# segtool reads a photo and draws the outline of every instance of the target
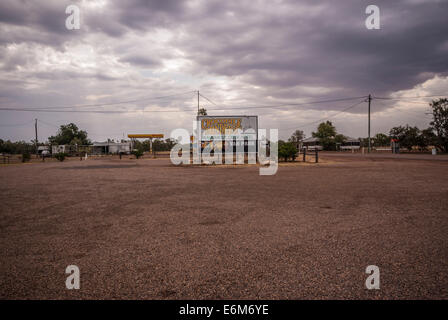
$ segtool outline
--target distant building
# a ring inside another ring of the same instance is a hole
[[[94,142],[92,148],[92,153],[95,154],[113,154],[124,153],[129,154],[131,151],[131,146],[130,142],[116,142],[107,141],[103,142]]]
[[[48,151],[49,153],[50,149],[49,146],[38,146],[38,154],[42,154],[44,151]]]
[[[360,149],[360,143],[359,139],[348,137],[347,137],[345,141],[340,145],[340,150],[356,150]]]
[[[130,154],[131,150],[131,146],[130,142],[120,142],[106,141],[104,142],[94,142],[93,145],[52,145],[51,148],[52,154],[62,153],[66,153],[71,155],[84,154],[84,153],[91,154],[117,154],[121,153]]]
[[[52,154],[63,153],[68,153],[69,147],[69,145],[53,145],[52,144],[51,149]]]
[[[306,148],[306,150],[313,151],[317,149],[318,150],[323,150],[323,146],[320,143],[320,142],[319,138],[311,137],[309,138],[307,138],[302,141],[303,148]]]

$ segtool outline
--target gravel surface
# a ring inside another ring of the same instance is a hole
[[[327,163],[313,164],[292,164],[281,166],[275,176],[259,176],[257,167],[222,167],[172,166],[168,159],[111,159],[23,164],[0,167],[0,236],[1,240],[0,299],[39,299],[303,299],[448,299],[448,161],[386,159],[359,157],[339,157],[332,155]],[[81,290],[67,290],[65,268],[69,265],[78,265],[81,272]],[[367,290],[365,286],[367,265],[376,265],[380,268],[381,290]]]

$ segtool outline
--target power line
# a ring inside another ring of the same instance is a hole
[[[394,107],[390,108],[392,106],[385,103],[387,102],[385,101],[378,100],[377,102],[384,106],[388,107],[391,109],[387,109],[392,111],[394,111],[393,110],[406,113],[408,112],[412,112],[421,114],[422,116],[422,113],[429,111],[430,110],[417,110],[401,109],[398,107]]]
[[[39,119],[38,118],[38,122],[39,122],[48,126],[59,128],[60,126],[48,123]]]
[[[30,111],[58,109],[64,109],[81,108],[98,107],[114,105],[129,103],[146,101],[151,100],[155,100],[168,98],[187,94],[197,92],[195,91],[190,91],[186,92],[164,96],[150,97],[144,98],[131,100],[121,101],[105,103],[95,104],[78,105],[66,106],[62,106],[40,107],[26,107],[8,108],[0,107],[0,110],[6,110],[19,109],[16,111],[21,111],[23,110]]]
[[[199,93],[199,95],[214,105],[218,106],[217,105],[217,104],[210,100],[210,99]]]
[[[0,124],[0,127],[16,127],[28,125],[33,122],[35,121],[33,120],[31,120],[25,123],[19,124]]]
[[[398,98],[388,97],[377,97],[375,96],[372,98],[376,99],[389,100],[393,100],[410,99],[428,98],[435,97],[439,97],[446,96],[446,94],[440,94],[436,95],[420,96],[409,97],[403,96]]]
[[[137,110],[90,110],[52,110],[58,107],[54,107],[50,108],[0,108],[1,111],[35,112],[56,113],[89,113],[112,114],[139,113],[150,113],[154,112],[156,113],[185,112],[189,112],[194,111],[194,109],[166,110],[143,110],[145,109]],[[334,99],[315,101],[300,103],[289,103],[273,105],[243,106],[236,107],[214,108],[208,110],[214,111],[213,110],[219,111],[247,109],[280,108],[288,106],[300,106],[313,104],[326,103],[354,100],[357,99],[364,98],[367,96],[363,96],[359,97],[354,97]],[[200,94],[198,94],[210,102],[217,106],[219,106],[208,98]],[[81,107],[91,107],[95,105],[84,105]],[[101,104],[98,106],[104,106],[107,104]],[[74,106],[70,107],[66,106],[65,108],[73,108]],[[107,105],[115,104],[119,104],[118,103],[112,103]],[[197,92],[196,90],[191,92]]]
[[[312,125],[325,120],[330,120],[328,119],[334,118],[340,114],[345,112],[353,108],[354,108],[364,102],[366,101],[364,100],[362,100],[338,112],[330,117],[327,117],[321,118],[312,122],[307,123],[302,125],[297,126],[288,128],[281,128],[284,130],[289,130],[301,128],[304,128],[310,125]]]
[[[385,99],[373,98],[373,100],[376,100],[380,102],[389,101],[396,103],[401,102],[409,104],[414,104],[427,105],[430,103],[426,102],[418,101],[414,101],[399,99]]]
[[[90,110],[86,111],[76,110],[70,110],[64,111],[59,109],[86,108],[95,107],[100,107],[145,101],[163,99],[183,95],[190,93],[196,93],[214,105],[219,107],[219,105],[207,97],[197,91],[189,91],[170,95],[143,98],[139,99],[125,100],[114,102],[82,105],[62,106],[40,107],[0,107],[0,110],[9,111],[40,112],[58,112],[81,113],[115,113],[150,112],[169,112],[192,111],[192,109],[174,110],[134,110],[130,111],[118,110]],[[354,97],[314,101],[299,103],[290,103],[267,105],[243,106],[237,106],[233,107],[224,105],[220,105],[226,108],[214,108],[208,109],[217,111],[234,110],[249,109],[278,108],[290,106],[299,106],[324,103],[328,103],[353,100],[368,97],[366,96],[361,96],[359,97]],[[442,96],[444,95],[428,95],[430,96],[399,97],[401,98],[383,97],[373,97],[374,99],[387,100],[396,100],[425,98]],[[406,101],[408,103],[427,104],[423,102]],[[53,109],[58,109],[58,110],[53,111]]]
[[[112,114],[117,114],[140,113],[153,113],[153,112],[157,113],[176,112],[176,113],[184,111],[185,112],[194,110],[193,109],[175,110],[143,110],[145,109],[137,110],[124,111],[118,110],[46,110],[36,109],[38,110],[30,109],[7,108],[0,108],[0,111],[12,111],[25,112],[48,113],[89,113]]]
[[[219,110],[226,111],[224,110],[246,109],[250,109],[273,108],[279,108],[287,106],[298,106],[314,104],[328,103],[344,101],[356,100],[358,99],[365,98],[368,96],[361,96],[357,97],[353,97],[334,99],[315,101],[306,102],[300,103],[290,103],[271,105],[246,106],[232,107],[226,107],[226,105],[219,105],[224,107],[226,108],[224,109],[220,108],[220,109],[213,108],[208,110]],[[220,106],[217,104],[213,102],[213,101],[201,94],[200,95],[207,100],[217,106]]]

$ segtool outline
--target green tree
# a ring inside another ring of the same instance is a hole
[[[298,148],[300,143],[305,137],[305,135],[303,131],[301,130],[296,130],[287,141],[292,143]]]
[[[55,158],[61,162],[63,162],[68,155],[67,153],[61,152],[60,153],[56,153],[54,156]]]
[[[419,146],[421,150],[425,149],[430,146],[434,146],[437,145],[437,137],[434,132],[433,130],[434,129],[430,127],[421,131],[421,133],[419,137],[419,142],[418,146]]]
[[[164,140],[160,139],[155,139],[153,142],[153,147],[155,151],[170,151],[175,144],[173,140],[169,138]]]
[[[35,148],[34,144],[28,143],[24,141],[21,141],[13,142],[9,140],[5,141],[1,140],[0,145],[0,153],[13,154],[21,154],[26,153],[35,152]]]
[[[143,151],[139,149],[136,149],[132,151],[132,153],[136,158],[137,159],[138,159],[143,156]]]
[[[144,140],[138,144],[138,145],[137,149],[141,150],[143,152],[148,152],[150,151],[151,143],[150,139],[145,139],[147,140]]]
[[[397,139],[401,146],[406,148],[411,151],[413,146],[419,146],[420,144],[420,130],[416,127],[412,127],[408,125],[404,126],[393,127],[390,131],[389,135],[390,133],[391,138]]]
[[[362,147],[368,147],[368,138],[359,137],[360,145]]]
[[[448,152],[448,98],[439,99],[439,100],[431,102],[430,105],[432,107],[433,119],[430,124],[434,130],[436,134],[437,138],[436,140],[437,146],[445,152]]]
[[[347,139],[347,137],[342,134],[336,134],[334,138],[334,142],[337,144],[341,144],[345,142]]]
[[[31,154],[29,152],[26,152],[22,153],[22,162],[26,162],[30,161],[31,158]]]
[[[284,158],[285,161],[288,161],[288,158],[290,158],[294,161],[296,157],[297,151],[297,149],[294,143],[290,142],[285,142],[281,140],[279,140],[278,145],[278,155],[280,158]]]
[[[66,125],[61,125],[59,130],[57,134],[48,138],[49,144],[60,145],[74,144],[83,145],[90,145],[91,143],[87,136],[87,132],[79,129],[74,123],[71,123]]]
[[[383,133],[377,133],[373,138],[373,145],[377,147],[385,146],[389,146],[390,144],[390,140],[389,136]]]
[[[336,130],[331,121],[325,121],[327,122],[320,123],[317,129],[317,132],[312,132],[312,136],[319,139],[320,144],[322,145],[324,150],[335,150],[336,142],[335,143]]]
[[[401,126],[397,126],[399,127],[395,127],[391,128],[389,134],[391,138],[399,140],[404,140],[405,134],[405,127]]]

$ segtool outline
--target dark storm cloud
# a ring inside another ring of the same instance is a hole
[[[130,31],[136,31],[145,32],[155,28],[165,28],[176,27],[180,23],[188,21],[187,16],[187,12],[184,1],[174,0],[166,0],[162,1],[154,0],[130,0],[126,1],[112,0],[106,4],[104,8],[95,12],[90,12],[86,19],[90,31],[103,32],[112,37],[120,37]]]
[[[50,33],[57,33],[66,32],[65,21],[66,16],[60,14],[64,13],[67,6],[71,4],[77,4],[78,1],[61,0],[59,1],[42,1],[20,0],[4,0],[0,2],[0,22],[1,22],[13,25],[22,26],[44,30]]]
[[[371,2],[360,1],[326,2],[319,14],[307,16],[300,8],[296,13],[292,3],[290,15],[282,15],[281,5],[270,5],[272,10],[260,11],[245,7],[238,11],[236,22],[222,17],[222,12],[215,13],[220,19],[207,18],[201,23],[190,26],[190,31],[195,41],[187,38],[182,45],[189,49],[190,58],[207,71],[221,75],[242,76],[252,84],[279,88],[300,85],[341,86],[358,93],[366,94],[373,91],[383,94],[401,89],[409,88],[423,80],[421,74],[446,73],[448,69],[447,51],[441,49],[447,39],[448,27],[446,16],[448,9],[448,2],[376,1],[382,12],[382,30],[367,30],[364,25],[365,17],[364,9]],[[209,39],[206,46],[202,46],[200,39]]]
[[[411,87],[422,80],[422,74],[445,73],[448,69],[447,49],[441,49],[447,39],[448,27],[446,20],[448,1],[376,1],[382,12],[382,30],[367,30],[364,25],[366,6],[371,2],[363,1],[330,1],[274,2],[206,1],[197,6],[183,1],[155,1],[134,0],[130,1],[111,1],[102,9],[85,12],[86,29],[96,32],[103,32],[112,37],[125,37],[129,31],[143,32],[167,27],[175,32],[182,27],[187,35],[175,43],[195,64],[195,68],[217,75],[240,76],[252,84],[279,88],[306,85],[349,87],[353,92],[366,93],[372,91],[384,93]],[[52,33],[70,35],[65,28],[65,15],[61,14],[68,2],[50,2],[44,5],[29,1],[2,2],[0,20],[8,24],[25,25]],[[120,60],[143,66],[154,66],[159,62],[142,54],[126,54]]]
[[[162,1],[154,0],[133,0],[129,1],[116,1],[112,4],[117,7],[120,12],[119,15],[119,21],[132,29],[136,29],[145,30],[148,26],[167,27],[165,26],[175,24],[182,19],[183,13],[185,10],[185,2],[177,0],[166,0]]]

